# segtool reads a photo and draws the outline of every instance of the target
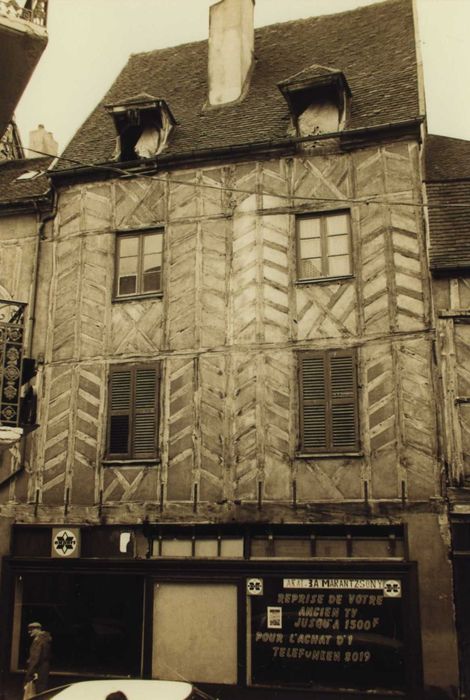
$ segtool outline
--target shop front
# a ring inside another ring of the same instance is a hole
[[[104,527],[73,528],[15,527],[12,556],[5,560],[9,583],[3,590],[3,605],[8,617],[10,633],[5,641],[4,662],[7,677],[22,672],[27,654],[26,625],[36,619],[53,634],[52,686],[62,684],[64,678],[103,677],[148,677],[190,681],[220,700],[245,697],[266,698],[318,697],[364,696],[372,691],[380,696],[418,697],[422,685],[416,566],[407,559],[401,527],[345,528],[341,526],[217,527],[213,526],[132,528]]]

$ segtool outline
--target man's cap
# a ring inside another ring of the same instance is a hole
[[[37,628],[41,629],[42,627],[41,623],[37,622],[33,622],[28,624],[28,629],[32,629]]]

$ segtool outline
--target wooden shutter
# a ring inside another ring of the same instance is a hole
[[[358,451],[359,447],[358,440],[357,393],[355,352],[350,350],[344,351],[327,351],[308,353],[301,353],[300,358],[301,449],[305,452],[317,453]]]
[[[331,447],[333,451],[354,451],[358,449],[357,410],[357,394],[355,357],[351,351],[342,351],[329,354],[330,394],[331,433]]]
[[[303,355],[301,359],[301,395],[302,403],[301,420],[302,448],[309,452],[322,451],[327,447],[326,422],[325,359],[323,355]]]
[[[135,397],[134,414],[133,437],[133,453],[134,457],[151,457],[156,455],[157,437],[156,433],[157,419],[157,373],[155,367],[146,367],[135,369]]]
[[[159,377],[158,366],[153,365],[136,367],[117,367],[112,369],[110,379],[109,404],[108,443],[108,457],[126,459],[153,458],[157,457],[158,405],[158,387]]]

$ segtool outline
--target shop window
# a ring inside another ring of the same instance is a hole
[[[343,211],[318,215],[306,215],[298,216],[296,221],[297,227],[298,281],[302,282],[332,278],[349,277],[352,273],[350,230],[350,219],[349,212]]]
[[[109,388],[107,455],[107,460],[156,460],[158,453],[158,406],[159,384],[159,364],[133,366],[125,365],[113,366],[110,371]]]
[[[257,559],[276,558],[283,559],[315,559],[374,558],[381,559],[394,558],[401,559],[405,558],[403,535],[387,529],[368,528],[368,531],[358,531],[354,528],[342,529],[333,527],[329,529],[323,529],[317,533],[313,527],[304,534],[290,535],[284,535],[279,532],[253,535],[250,539],[250,559]]]
[[[141,663],[143,591],[143,582],[138,577],[96,574],[86,575],[68,573],[44,574],[27,573],[17,578],[15,596],[12,653],[12,666],[15,671],[25,669],[30,641],[27,634],[27,624],[32,621],[40,621],[45,629],[51,633],[53,643],[52,671],[101,676],[115,675],[135,677],[139,675]]]
[[[336,350],[304,352],[299,354],[300,396],[300,448],[302,453],[324,453],[328,454],[354,452],[359,451],[358,408],[358,396],[356,372],[356,354],[354,349]]]
[[[116,275],[115,298],[131,298],[137,296],[153,295],[162,292],[163,229],[137,233],[118,234],[116,241]]]
[[[261,580],[262,590],[248,596],[248,685],[283,688],[283,697],[294,697],[302,688],[313,696],[335,696],[334,690],[342,696],[353,695],[352,690],[361,691],[363,696],[374,693],[403,696],[411,681],[418,696],[419,683],[419,639],[410,635],[418,628],[417,606],[411,606],[408,597],[411,582],[407,570],[398,565],[376,565],[372,568],[365,563],[355,569],[341,568],[335,563],[311,568],[310,573],[300,576],[294,568],[290,573],[264,575]]]
[[[206,558],[242,558],[244,553],[244,542],[243,537],[231,537],[223,536],[215,537],[201,536],[197,535],[193,537],[177,537],[169,535],[163,535],[158,538],[153,540],[152,547],[152,552],[154,557],[178,558],[182,557],[203,559]]]

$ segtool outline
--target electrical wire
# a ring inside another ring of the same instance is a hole
[[[384,200],[379,199],[382,195],[365,198],[346,198],[318,197],[272,193],[270,192],[248,190],[224,185],[212,185],[208,183],[194,182],[172,178],[170,183],[184,185],[190,187],[211,189],[219,191],[254,196],[258,195],[288,200],[300,200],[304,202],[324,202],[338,204],[357,204],[395,206],[407,206],[424,210],[435,209],[459,209],[470,210],[470,204],[457,204],[453,203],[439,204],[426,203],[410,201]],[[110,165],[98,165],[81,161],[63,156],[55,156],[53,162],[62,161],[72,163],[77,166],[99,171],[115,173],[121,177],[129,178],[144,177],[156,181],[166,183],[167,179],[151,173],[132,170]],[[44,156],[50,156],[50,154],[30,148],[22,149]],[[389,196],[394,197],[393,192]]]

